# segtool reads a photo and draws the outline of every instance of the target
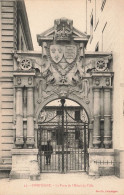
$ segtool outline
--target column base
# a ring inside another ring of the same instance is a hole
[[[17,137],[16,140],[15,144],[17,148],[22,148],[24,144],[23,137]]]
[[[111,137],[110,136],[106,136],[106,138],[104,135],[104,142],[103,142],[106,149],[107,149],[111,148],[112,140],[111,142]]]
[[[34,138],[35,137],[28,137],[26,143],[27,147],[30,148],[34,148],[34,143],[35,145]]]
[[[124,149],[122,150],[115,149],[114,152],[115,150],[115,175],[120,178],[124,178]]]
[[[89,157],[89,175],[94,176],[101,176],[110,175],[114,175],[114,150],[112,149],[88,149]]]
[[[100,136],[93,136],[93,147],[97,149],[99,148],[101,143]]]
[[[39,170],[37,170],[39,166],[38,165],[37,159],[38,149],[12,149],[12,169],[10,173],[10,179],[25,179],[30,178],[30,177],[32,174],[32,169],[34,170],[33,175],[37,177],[39,177],[40,173]],[[35,165],[34,169],[31,162],[33,161],[37,162],[37,167],[35,163]]]

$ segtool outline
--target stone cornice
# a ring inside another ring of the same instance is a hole
[[[38,154],[38,149],[12,149],[12,154],[16,155],[16,154],[20,155],[18,154],[29,155]]]
[[[93,51],[95,52],[89,51],[85,51],[85,56],[89,57],[93,57],[92,56],[97,58],[98,57],[103,57],[112,55],[112,52],[97,52]]]
[[[29,72],[24,71],[26,72],[22,71],[24,72],[15,71],[13,74],[13,76],[34,76],[35,74],[35,72],[30,72],[28,71]]]
[[[113,76],[114,72],[92,72],[92,77],[102,77],[105,76],[103,77]]]

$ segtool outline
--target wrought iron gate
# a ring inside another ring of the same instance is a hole
[[[39,122],[38,136],[39,160],[40,168],[41,172],[59,172],[66,173],[64,172],[84,171],[88,171],[88,153],[87,151],[89,142],[88,129],[88,124],[87,120],[81,119],[81,116],[79,120],[74,118],[71,113],[72,111],[69,113],[67,108],[62,103],[62,107],[60,107],[57,114],[53,116],[48,120],[46,118],[43,122]]]

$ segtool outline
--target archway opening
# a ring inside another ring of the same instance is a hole
[[[43,108],[39,114],[38,119],[38,140],[39,156],[39,160],[40,168],[41,172],[63,172],[61,173],[69,172],[88,171],[88,154],[87,150],[89,146],[88,116],[85,110],[82,106],[75,102],[71,100],[65,99],[58,99],[48,103],[44,108]]]

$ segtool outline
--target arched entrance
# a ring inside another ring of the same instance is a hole
[[[107,162],[112,162],[114,158],[112,147],[112,90],[113,86],[112,57],[111,53],[89,53],[85,52],[86,45],[88,41],[88,36],[84,33],[79,32],[77,29],[73,28],[73,21],[63,18],[54,21],[54,27],[43,33],[37,36],[39,45],[42,47],[42,53],[32,52],[22,53],[18,52],[14,54],[14,71],[13,75],[14,79],[15,105],[15,115],[13,124],[16,132],[15,135],[15,147],[12,151],[12,161],[17,163],[12,165],[11,175],[21,177],[25,175],[28,177],[30,172],[29,168],[32,160],[38,164],[37,159],[39,159],[40,169],[41,172],[59,172],[84,171],[88,171],[88,161],[89,163],[89,170],[88,174],[93,175],[107,173],[111,170],[114,171],[114,166],[111,168]],[[64,101],[66,99],[72,100],[80,104],[80,109],[87,117],[87,121],[84,121],[83,118],[77,118],[72,114],[74,110],[69,111],[69,107],[65,106]],[[62,100],[62,105],[58,108],[58,115],[56,109],[51,116],[45,118],[46,109],[48,103],[59,98]],[[52,141],[48,144],[51,149],[51,160],[47,153],[47,141]],[[51,163],[48,165],[44,165],[47,163]],[[88,153],[89,155],[89,162],[88,159]],[[106,163],[108,167],[106,168]],[[24,174],[22,172],[24,169]]]
[[[88,171],[88,157],[89,137],[88,124],[89,122],[87,114],[83,107],[80,106],[80,105],[69,100],[62,99],[58,100],[59,104],[55,106],[54,103],[49,104],[44,107],[41,111],[38,118],[38,144],[39,154],[38,158],[40,166],[40,172],[60,172],[65,173],[67,172]],[[69,104],[70,101],[70,106]]]

